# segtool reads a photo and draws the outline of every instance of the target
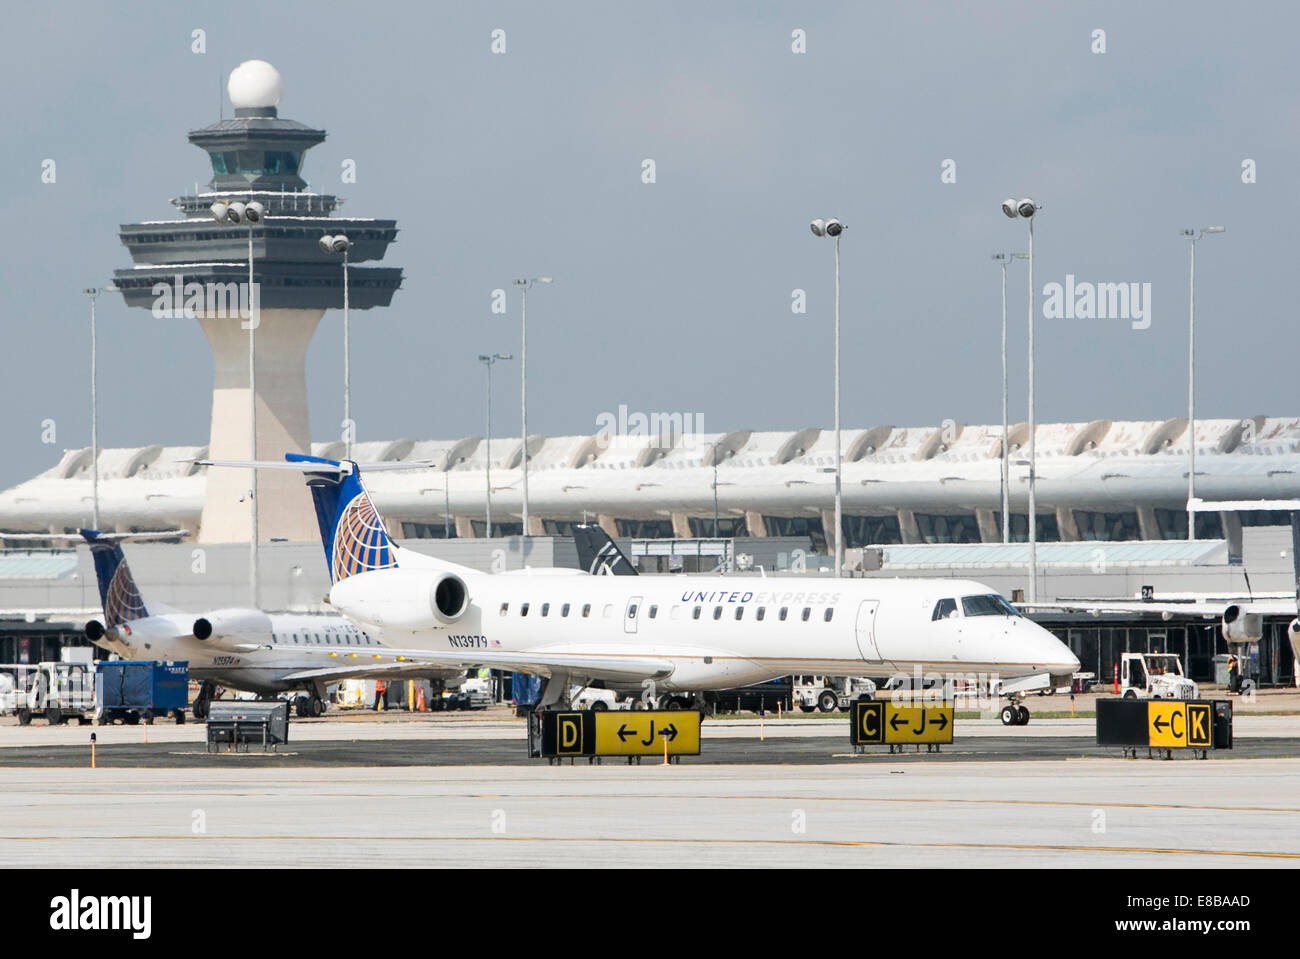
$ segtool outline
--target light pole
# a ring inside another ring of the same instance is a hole
[[[327,255],[342,254],[343,272],[343,334],[344,388],[344,411],[343,424],[345,448],[345,458],[351,460],[355,429],[350,412],[350,351],[348,254],[352,245],[347,235],[323,235],[319,241],[320,249]]]
[[[1041,207],[1031,199],[1025,198],[1020,200],[1008,199],[1003,202],[1002,210],[1008,218],[1020,217],[1029,221],[1027,256],[1028,266],[1028,428],[1029,457],[1028,516],[1029,568],[1030,577],[1029,590],[1029,602],[1036,602],[1037,597],[1036,520],[1036,446],[1034,340],[1036,299],[1035,294],[1033,264],[1033,217]]]
[[[713,537],[716,541],[719,536],[719,515],[718,492],[718,474],[719,440],[713,444],[711,457],[712,461],[713,481],[712,487],[713,499]]]
[[[1189,301],[1189,341],[1188,426],[1189,465],[1188,474],[1188,541],[1196,540],[1194,527],[1195,515],[1191,508],[1191,502],[1195,496],[1195,433],[1195,280],[1196,243],[1203,235],[1225,233],[1224,226],[1210,226],[1197,231],[1186,229],[1180,234],[1189,239],[1190,255]]]
[[[835,265],[834,282],[834,406],[835,460],[834,522],[835,556],[835,578],[841,578],[843,565],[842,482],[842,454],[840,412],[840,236],[846,227],[837,219],[824,220],[818,218],[811,221],[810,227],[815,236],[829,236],[835,239],[834,256]]]
[[[521,425],[522,447],[522,532],[525,537],[529,535],[529,503],[528,464],[529,458],[527,420],[527,397],[526,386],[527,352],[526,301],[528,291],[534,283],[550,284],[554,281],[551,277],[517,278],[512,282],[521,288]]]
[[[92,526],[97,532],[100,528],[98,469],[97,408],[97,347],[96,298],[100,291],[96,288],[87,288],[82,291],[90,299],[90,323],[91,345],[90,368],[92,478]]]
[[[249,404],[250,462],[257,462],[256,372],[255,365],[256,350],[255,332],[259,323],[259,305],[257,301],[257,289],[254,278],[253,227],[262,222],[266,214],[263,205],[255,200],[248,203],[219,201],[211,204],[210,211],[217,223],[246,224],[248,228],[248,287],[250,318],[247,327],[249,334]],[[250,550],[249,565],[251,605],[255,609],[259,608],[258,559],[258,533],[259,527],[257,481],[257,467],[250,467]]]
[[[477,359],[485,365],[487,374],[486,381],[486,437],[485,460],[486,498],[485,516],[486,520],[486,538],[490,539],[492,530],[491,515],[491,498],[492,490],[490,474],[491,464],[491,398],[492,367],[497,361],[513,359],[512,355],[495,353],[490,355],[480,354]]]
[[[1008,263],[1013,259],[1027,259],[1027,254],[1011,253],[998,253],[992,255],[992,259],[1001,263],[1001,293],[1002,305],[1001,322],[1002,408],[1001,477],[1002,543],[1010,543],[1009,462],[1008,393],[1007,329],[1007,308],[1006,283]]]

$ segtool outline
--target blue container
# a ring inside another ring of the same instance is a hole
[[[134,710],[162,714],[186,708],[188,699],[188,662],[101,661],[97,664],[97,702],[105,710]]]

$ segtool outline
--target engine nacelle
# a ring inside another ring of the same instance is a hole
[[[379,627],[402,629],[434,628],[456,623],[470,607],[468,588],[460,577],[451,572],[416,568],[397,568],[370,572],[346,578],[335,583],[330,592],[330,604],[349,617]]]
[[[93,619],[87,622],[84,628],[84,634],[90,642],[97,642],[102,638],[105,632],[105,627],[100,621]]]
[[[1261,614],[1248,612],[1239,604],[1232,604],[1225,609],[1222,619],[1221,633],[1225,641],[1230,644],[1246,644],[1261,641],[1263,633],[1263,622]]]
[[[256,645],[269,644],[272,640],[271,622],[269,616],[257,610],[245,609],[225,609],[211,612],[194,620],[192,631],[193,636],[207,645],[225,649],[235,649],[242,645]]]

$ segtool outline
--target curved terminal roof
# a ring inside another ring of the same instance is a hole
[[[833,503],[834,432],[812,426],[801,430],[693,434],[660,430],[642,433],[530,437],[530,512],[538,518],[571,521],[601,515],[643,519],[713,515],[715,457],[719,509],[727,515],[816,516]],[[1000,509],[1001,426],[946,424],[916,427],[859,427],[842,430],[845,514],[884,515],[906,510],[941,513]],[[1186,419],[1040,424],[1038,501],[1042,509],[1185,508],[1188,439]],[[487,445],[480,436],[455,440],[382,440],[353,444],[358,462],[432,462],[428,469],[374,472],[367,480],[382,514],[393,521],[440,522],[446,499],[457,516],[482,518]],[[1300,498],[1300,417],[1197,420],[1197,494],[1206,499]],[[203,505],[206,469],[194,467],[205,446],[101,449],[99,464],[102,524],[120,529],[196,528]],[[0,530],[37,532],[73,529],[90,521],[90,461],[88,449],[73,449],[43,473],[0,494]],[[494,518],[517,521],[521,506],[519,437],[498,437],[491,444]],[[1012,502],[1023,504],[1026,482],[1023,423],[1010,428]],[[312,444],[314,454],[336,457],[343,453],[340,442]]]

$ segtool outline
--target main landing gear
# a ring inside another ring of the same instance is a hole
[[[326,712],[327,704],[314,690],[310,695],[298,696],[295,700],[295,712],[298,718],[314,718],[322,716]]]
[[[195,720],[203,720],[207,717],[209,706],[216,693],[216,683],[208,679],[201,684],[199,695],[192,705],[192,712]]]
[[[1018,704],[1010,700],[1007,705],[1003,707],[1000,713],[1000,718],[1003,725],[1008,726],[1022,726],[1028,724],[1030,717],[1029,710],[1022,704]]]

